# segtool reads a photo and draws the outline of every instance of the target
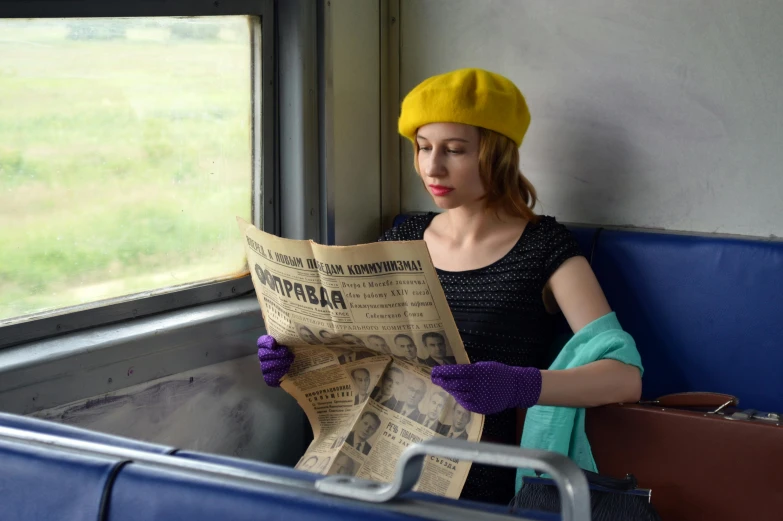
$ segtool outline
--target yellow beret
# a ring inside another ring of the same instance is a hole
[[[524,97],[517,87],[508,79],[498,74],[480,69],[466,68],[431,77],[416,86],[403,100],[398,126],[399,133],[414,142],[418,129],[426,124],[440,122],[462,123],[495,131],[508,137],[520,146],[530,123],[530,114]]]

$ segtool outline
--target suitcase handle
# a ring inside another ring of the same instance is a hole
[[[412,490],[419,479],[426,456],[453,459],[503,467],[526,468],[542,471],[550,475],[557,485],[560,495],[562,521],[590,521],[591,508],[588,484],[584,474],[574,462],[564,455],[548,451],[523,449],[511,446],[485,442],[475,442],[446,438],[433,438],[411,446],[404,451],[398,461],[393,482],[384,483],[347,476],[328,476],[315,482],[316,490],[328,494],[377,503],[389,501]]]
[[[712,413],[716,413],[728,406],[735,406],[739,404],[739,399],[732,395],[720,393],[706,392],[683,392],[664,395],[652,401],[638,402],[641,404],[651,404],[663,407],[710,408],[716,408]]]

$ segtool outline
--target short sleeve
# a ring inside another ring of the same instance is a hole
[[[557,269],[567,260],[573,257],[584,255],[573,233],[564,225],[549,217],[544,224],[547,246],[543,264],[545,280],[548,280]]]
[[[397,227],[393,227],[388,229],[382,233],[382,235],[378,238],[377,242],[390,241],[395,241],[399,239],[395,238],[398,236],[398,232]]]
[[[414,214],[395,226],[387,230],[379,237],[378,242],[385,241],[398,241],[421,240],[424,234],[424,231],[435,214],[431,212],[424,214]]]

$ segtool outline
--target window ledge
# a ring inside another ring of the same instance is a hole
[[[0,351],[0,410],[25,414],[131,386],[173,374],[251,354],[256,351],[255,339],[265,331],[259,305],[254,294],[228,300],[136,319],[15,346]]]

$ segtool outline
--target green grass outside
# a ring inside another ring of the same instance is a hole
[[[251,188],[250,105],[250,54],[245,20],[235,18],[222,24],[228,39],[180,40],[167,37],[166,26],[146,31],[157,38],[132,38],[146,29],[129,29],[125,38],[102,41],[68,39],[66,26],[54,24],[39,27],[0,21],[0,320],[176,285],[237,275],[244,269],[245,259],[235,215],[250,218]]]

